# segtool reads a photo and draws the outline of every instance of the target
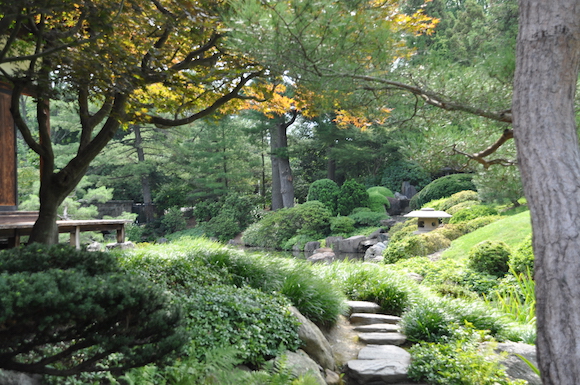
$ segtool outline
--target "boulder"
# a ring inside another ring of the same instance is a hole
[[[391,359],[384,359],[360,360],[350,360],[347,364],[347,372],[349,383],[362,384],[372,384],[370,383],[382,384],[397,383],[407,379],[407,371],[409,364],[402,364]]]
[[[402,195],[403,195],[409,199],[410,199],[415,195],[417,194],[417,189],[407,181],[403,181],[401,188],[401,191]]]
[[[86,250],[89,251],[101,251],[102,247],[101,243],[95,241],[88,245],[87,246]]]
[[[360,235],[358,236],[353,236],[346,239],[341,240],[339,243],[339,251],[343,253],[357,253],[361,252],[360,245],[366,238],[365,236]]]
[[[332,262],[336,260],[336,255],[332,251],[330,252],[318,252],[308,257],[307,260],[313,263],[325,263],[329,264]]]
[[[291,306],[290,309],[300,323],[298,333],[302,343],[302,349],[314,360],[325,369],[336,370],[336,364],[330,344],[318,327],[312,322],[302,315],[295,307]]]
[[[339,250],[339,242],[343,240],[343,237],[339,236],[332,236],[326,238],[325,241],[327,247],[330,248],[335,251],[335,252]]]
[[[528,385],[541,385],[542,382],[539,376],[531,369],[529,365],[516,355],[522,356],[532,363],[534,366],[538,367],[536,349],[534,346],[523,343],[509,342],[497,344],[496,350],[500,352],[507,352],[508,356],[501,362],[506,368],[506,373],[513,379],[522,379],[528,381]]]
[[[385,250],[387,246],[382,242],[378,242],[378,243],[368,248],[365,253],[364,260],[364,261],[369,262],[379,262],[383,260],[384,259],[383,255],[383,251]]]
[[[125,250],[126,249],[133,249],[135,248],[135,244],[133,242],[127,241],[129,242],[119,243],[110,243],[106,245],[106,249],[108,250],[117,249]]]
[[[298,350],[297,352],[293,352],[289,351],[285,352],[283,358],[278,358],[275,360],[284,362],[286,368],[296,377],[310,373],[315,379],[317,384],[322,385],[328,385],[322,374],[320,366],[314,361],[302,350]]]
[[[361,349],[358,356],[358,360],[390,359],[392,362],[396,362],[403,366],[408,366],[411,361],[411,355],[404,349],[396,346],[384,345],[368,345]]]
[[[0,384],[5,385],[42,385],[41,375],[32,374],[28,374],[17,372],[5,370],[0,370]]]
[[[304,247],[304,252],[311,253],[313,253],[315,250],[320,248],[320,242],[316,241],[311,241],[313,242],[307,242]]]

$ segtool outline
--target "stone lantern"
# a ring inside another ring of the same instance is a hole
[[[418,218],[418,230],[414,233],[424,233],[429,232],[437,228],[441,223],[441,218],[448,218],[453,216],[443,211],[437,211],[432,208],[423,208],[423,209],[411,212],[403,216],[406,217],[414,217]]]

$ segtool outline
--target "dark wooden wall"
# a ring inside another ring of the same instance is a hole
[[[15,126],[9,109],[10,105],[10,90],[0,85],[0,211],[13,210],[17,209],[17,182],[16,149]]]

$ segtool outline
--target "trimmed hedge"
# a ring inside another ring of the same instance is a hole
[[[452,174],[435,180],[429,184],[411,199],[410,206],[413,209],[418,209],[422,207],[430,201],[450,196],[458,192],[469,190],[477,191],[475,186],[472,181],[472,174]]]

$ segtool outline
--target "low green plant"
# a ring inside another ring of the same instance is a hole
[[[518,245],[514,253],[512,253],[509,262],[510,267],[518,274],[531,274],[533,277],[534,267],[534,255],[532,241],[532,235],[530,234]]]
[[[380,226],[381,221],[390,218],[386,213],[375,212],[369,211],[359,211],[349,215],[348,218],[352,219],[356,227],[376,226]]]
[[[451,196],[456,193],[466,190],[471,190],[476,191],[475,185],[472,183],[472,174],[453,174],[439,178],[430,183],[411,199],[409,204],[412,209],[418,209],[422,207],[427,203],[433,200]]]
[[[402,259],[404,259],[419,256],[426,256],[448,247],[452,242],[441,233],[436,231],[415,235],[410,235],[398,241],[391,240],[383,253],[385,263],[394,263]]]
[[[535,282],[532,278],[529,270],[525,273],[519,273],[511,267],[509,275],[505,277],[495,291],[486,297],[486,302],[490,305],[498,309],[506,314],[515,321],[521,324],[535,325],[536,319],[535,309],[536,311]]]
[[[169,208],[162,218],[161,221],[163,228],[164,233],[170,233],[178,231],[185,230],[187,226],[187,223],[184,216],[179,207],[175,206],[170,208]]]
[[[390,207],[390,203],[386,196],[383,195],[377,191],[372,191],[368,193],[368,201],[369,207],[373,212],[380,213],[386,213],[386,210]]]
[[[499,241],[483,241],[471,248],[468,257],[468,266],[474,270],[479,272],[493,275],[498,277],[502,277],[507,273],[509,268],[508,264],[511,253],[509,247],[503,242]]]
[[[464,190],[451,195],[449,198],[443,198],[442,202],[438,208],[440,210],[446,211],[455,206],[461,203],[466,202],[479,202],[479,196],[477,192],[472,190]]]
[[[394,198],[395,196],[393,192],[388,188],[383,186],[375,186],[367,189],[367,192],[370,194],[376,192],[377,192],[386,197],[389,197]]]
[[[485,205],[476,205],[466,208],[462,209],[454,213],[452,218],[450,218],[449,223],[453,224],[467,221],[481,217],[489,216],[493,216],[499,214],[495,208]]]
[[[339,217],[334,217],[330,219],[330,228],[332,234],[346,234],[350,233],[355,230],[355,221],[353,218],[344,216],[337,216]]]

